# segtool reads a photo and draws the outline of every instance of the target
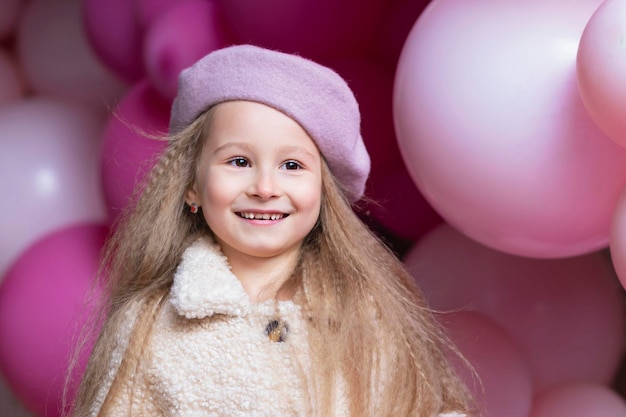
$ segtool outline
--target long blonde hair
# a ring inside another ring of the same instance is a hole
[[[431,416],[444,411],[469,412],[470,402],[467,391],[455,376],[441,351],[447,343],[414,283],[399,260],[359,219],[345,198],[327,165],[322,163],[322,205],[319,221],[304,241],[296,269],[287,284],[298,287],[294,301],[302,306],[309,331],[311,359],[310,377],[315,388],[315,414],[330,416],[336,408],[338,376],[344,381],[351,416]],[[100,412],[102,416],[125,379],[132,376],[171,286],[174,272],[186,247],[199,236],[212,233],[200,215],[192,215],[185,206],[184,196],[195,180],[196,167],[216,107],[203,114],[183,131],[169,139],[169,145],[153,169],[133,208],[117,227],[106,248],[101,276],[106,277],[108,302],[103,308],[104,324],[92,353],[73,407],[73,415],[82,417],[88,414],[109,369],[112,351],[117,339],[117,332],[128,306],[139,303],[141,309],[121,364]]]

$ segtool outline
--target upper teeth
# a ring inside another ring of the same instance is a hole
[[[248,219],[269,220],[277,220],[282,218],[284,214],[271,214],[265,213],[261,214],[257,213],[241,213],[241,217]]]

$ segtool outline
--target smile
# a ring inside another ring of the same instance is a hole
[[[237,213],[238,216],[246,219],[263,220],[279,220],[284,218],[288,216],[288,214],[276,213],[258,213],[242,212]]]

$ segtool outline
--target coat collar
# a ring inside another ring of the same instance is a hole
[[[170,294],[170,302],[179,314],[188,318],[196,318],[200,319],[217,314],[223,314],[233,316],[245,316],[251,312],[251,303],[240,282],[232,272],[226,257],[222,253],[218,245],[209,238],[203,238],[198,240],[186,249],[173,278],[173,284]]]

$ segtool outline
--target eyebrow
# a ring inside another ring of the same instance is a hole
[[[214,152],[215,153],[226,151],[232,148],[245,150],[246,151],[252,151],[253,147],[249,143],[243,142],[230,142],[217,147]],[[315,155],[311,152],[303,147],[294,145],[286,145],[279,148],[278,152],[282,154],[303,153],[309,157],[314,159]]]

